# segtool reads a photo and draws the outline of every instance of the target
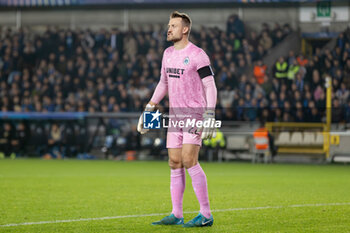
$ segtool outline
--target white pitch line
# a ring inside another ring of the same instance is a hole
[[[64,220],[44,221],[36,222],[14,223],[2,225],[0,225],[0,227],[10,227],[14,226],[33,225],[45,224],[60,223],[78,222],[83,221],[88,221],[105,220],[114,219],[127,218],[146,217],[155,216],[166,215],[170,213],[151,213],[153,214],[134,215],[116,216],[112,216],[93,218],[86,218],[76,219]],[[274,206],[256,207],[238,208],[222,209],[212,210],[212,212],[220,212],[239,211],[250,210],[273,209],[291,208],[308,207],[331,206],[339,206],[350,205],[350,201],[349,203],[330,203],[302,204],[298,204],[286,206]],[[187,211],[183,213],[185,214],[198,213],[198,211]]]

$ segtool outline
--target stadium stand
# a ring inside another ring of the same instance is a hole
[[[9,28],[2,28],[0,38],[0,112],[87,112],[91,113],[126,112],[140,112],[158,81],[161,57],[163,49],[170,45],[165,40],[164,29],[152,26],[150,30],[138,31],[131,29],[125,32],[114,29],[108,30],[102,28],[96,31],[91,30],[50,28],[41,33],[23,28],[17,31]],[[350,65],[350,44],[347,32],[341,33],[337,40],[336,47],[333,51],[316,49],[312,57],[307,59],[301,54],[295,55],[291,50],[283,59],[283,77],[275,77],[277,64],[273,66],[273,72],[269,73],[262,61],[272,48],[282,42],[292,31],[289,25],[280,25],[276,22],[271,30],[267,23],[262,24],[261,31],[248,30],[237,15],[232,15],[227,22],[227,28],[225,32],[217,28],[203,28],[191,32],[193,42],[205,50],[209,55],[213,64],[218,91],[218,103],[217,118],[224,120],[252,121],[321,122],[325,109],[324,75],[332,75],[333,79],[334,103],[333,122],[350,121],[349,87]],[[34,133],[37,127],[28,126]],[[50,126],[44,130],[48,136]],[[167,101],[163,101],[164,106],[168,105]],[[257,73],[251,72],[256,68]]]
[[[2,112],[12,111],[19,112],[68,112],[109,112],[140,111],[145,101],[149,96],[159,77],[159,69],[162,51],[169,44],[165,42],[163,30],[145,31],[135,31],[121,32],[117,29],[108,30],[102,29],[98,31],[84,30],[71,31],[66,29],[49,28],[42,34],[24,29],[17,31],[9,29],[3,29],[1,34],[0,69],[1,82],[0,89],[1,100],[0,105]],[[266,46],[265,40],[273,41],[273,45],[279,42],[278,38],[285,36],[278,24],[271,31],[266,23],[257,37],[257,32],[252,32],[252,37],[244,37],[244,24],[235,15],[228,20],[226,33],[216,28],[203,28],[199,31],[192,31],[192,40],[210,54],[217,77],[218,85],[223,90],[227,83],[230,91],[235,90],[239,79],[244,79],[244,73],[247,67],[251,68],[252,63],[260,59],[272,45]],[[250,87],[249,91],[254,91],[254,82]],[[242,92],[242,97],[253,98]]]

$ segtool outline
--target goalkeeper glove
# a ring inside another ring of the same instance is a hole
[[[142,134],[148,133],[149,129],[144,129],[143,126],[143,120],[144,122],[143,118],[144,112],[142,112],[141,117],[140,115],[137,127],[137,131]],[[155,109],[155,105],[153,105],[147,104],[145,110],[143,111],[153,111]]]
[[[206,139],[215,138],[216,136],[216,128],[214,127],[212,127],[212,122],[215,121],[215,112],[212,110],[207,110],[203,115],[203,120],[202,133],[201,137],[202,139]],[[209,127],[204,127],[204,123],[206,122],[209,121]]]

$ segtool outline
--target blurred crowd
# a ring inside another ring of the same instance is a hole
[[[253,78],[243,75],[238,79],[238,83],[232,89],[227,87],[227,91],[220,91],[221,99],[221,105],[224,111],[225,107],[233,105],[233,112],[232,117],[236,120],[248,120],[252,121],[259,120],[264,122],[268,121],[273,122],[325,122],[326,100],[326,77],[330,77],[332,84],[332,122],[341,123],[350,121],[350,55],[350,41],[346,33],[340,33],[334,50],[315,48],[312,56],[307,59],[301,54],[296,54],[290,50],[287,56],[279,58],[269,72],[267,67],[260,61],[256,62],[253,69]],[[231,118],[231,112],[230,114],[227,119]]]
[[[83,156],[88,151],[87,142],[87,129],[83,125],[76,122],[68,122],[65,124],[61,124],[57,122],[30,122],[26,121],[18,122],[16,126],[9,121],[4,121],[0,133],[0,159],[8,156],[12,158],[24,156],[28,156],[28,154],[38,155],[48,159],[53,158],[60,159],[66,156],[70,157],[79,155]]]
[[[1,30],[0,41],[0,111],[5,112],[9,111],[22,112],[129,112],[141,111],[149,99],[160,76],[160,66],[163,50],[171,44],[165,41],[166,35],[166,28],[155,25],[143,30],[130,30],[126,32],[122,32],[117,29],[93,31],[88,29],[80,30],[49,28],[43,33],[37,33],[22,29],[15,31],[8,29]],[[263,24],[261,32],[252,31],[247,34],[243,23],[235,14],[228,19],[226,31],[215,28],[202,28],[191,31],[191,40],[206,51],[212,60],[214,71],[217,75],[217,84],[220,90],[227,87],[234,90],[241,81],[243,74],[257,61],[292,31],[288,25],[281,26],[276,23],[271,31],[267,24]]]
[[[165,48],[172,45],[166,40],[166,28],[160,25],[151,25],[139,30],[131,28],[124,33],[116,28],[94,30],[86,29],[64,29],[49,27],[43,32],[36,32],[23,28],[17,31],[7,28],[0,28],[0,112],[115,112],[140,112],[150,98],[159,80],[162,55]],[[312,56],[307,58],[292,51],[277,60],[273,67],[268,67],[261,61],[271,50],[293,32],[289,24],[281,25],[277,23],[271,25],[264,23],[259,31],[247,28],[237,15],[231,15],[227,21],[226,30],[204,27],[191,31],[191,41],[205,50],[211,60],[218,90],[217,118],[225,120],[252,121],[276,121],[319,122],[324,118],[326,93],[324,84],[326,75],[332,77],[333,122],[350,121],[350,103],[349,99],[350,77],[350,41],[346,33],[340,33],[334,50],[315,49]],[[54,126],[50,124],[47,129],[41,130],[38,123],[32,128],[3,122],[1,126],[0,151],[9,148],[16,148],[16,153],[22,150],[24,141],[20,139],[22,135],[39,131],[46,132],[41,140],[46,147],[45,151],[52,151],[57,147],[62,151],[70,151],[70,148],[63,149],[61,142],[67,141],[66,136],[71,131],[78,135],[82,127],[75,128],[57,125],[62,132],[60,143],[53,142],[48,136],[55,135],[51,131]],[[168,107],[166,98],[161,104]],[[85,149],[80,148],[79,152],[84,153]],[[7,136],[12,139],[4,140]]]

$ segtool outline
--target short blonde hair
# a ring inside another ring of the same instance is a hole
[[[189,34],[191,29],[192,23],[192,21],[190,17],[185,13],[181,13],[177,11],[175,11],[171,13],[170,18],[170,19],[175,18],[181,18],[184,25],[188,27],[189,29],[187,34]]]

